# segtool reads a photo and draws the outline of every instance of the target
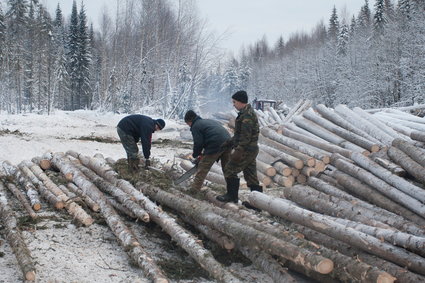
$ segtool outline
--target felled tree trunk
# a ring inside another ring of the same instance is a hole
[[[425,201],[425,191],[422,189],[410,183],[405,179],[393,174],[391,172],[380,166],[368,158],[356,153],[352,153],[352,160],[353,160],[362,167],[388,183],[395,187],[399,190],[424,203]],[[425,182],[425,176],[424,172],[425,168],[419,165],[415,169],[418,170],[416,175],[420,176],[421,179],[417,179]],[[392,153],[398,149],[390,148],[388,150],[388,154],[392,156],[391,152]],[[406,156],[405,160],[411,159]],[[409,164],[417,163],[413,161]],[[407,168],[406,170],[411,173]]]
[[[270,213],[276,215],[293,222],[306,226],[315,230],[333,237],[337,239],[348,243],[357,248],[379,256],[385,259],[407,268],[420,274],[425,274],[425,259],[415,254],[381,241],[374,237],[347,227],[329,220],[316,213],[302,209],[282,199],[273,198],[257,192],[251,192],[249,196],[249,201],[257,207]]]
[[[345,105],[339,104],[341,105],[336,106],[334,110],[341,116],[348,121],[354,126],[366,132],[387,146],[391,144],[391,143],[394,138],[389,135],[371,123],[367,120],[363,118],[358,114],[353,111]]]
[[[360,180],[366,183],[385,195],[395,201],[401,204],[407,208],[413,211],[422,217],[425,217],[425,206],[421,202],[416,199],[405,193],[400,191],[374,175],[368,171],[363,169],[340,158],[336,155],[332,155],[332,161],[333,165],[340,170],[347,173]]]
[[[411,175],[424,184],[425,184],[425,174],[424,176],[425,167],[422,166],[402,151],[395,147],[390,147],[388,150],[388,155],[392,160],[398,164],[399,164]]]
[[[394,174],[398,176],[403,177],[406,175],[406,171],[401,167],[397,164],[394,163],[389,160],[383,158],[377,157],[373,157],[373,160],[378,164],[390,171]]]
[[[36,273],[35,266],[32,260],[30,252],[23,238],[20,230],[17,226],[17,220],[14,215],[8,203],[5,192],[5,188],[2,182],[0,182],[0,221],[4,227],[5,238],[11,247],[14,253],[18,263],[24,276],[25,280],[32,281],[36,280]]]
[[[22,164],[30,169],[36,178],[38,178],[46,188],[59,198],[65,205],[66,210],[76,219],[81,223],[86,226],[90,226],[95,220],[79,205],[73,201],[66,195],[63,192],[43,171],[39,166],[29,161]]]
[[[294,182],[294,178],[295,177],[291,176],[286,177],[279,174],[275,174],[277,175],[273,176],[273,181],[279,185],[280,185],[284,187],[292,187]]]
[[[270,177],[273,177],[277,173],[275,168],[274,167],[259,160],[258,159],[256,163],[257,167],[257,170]]]
[[[157,201],[191,217],[198,222],[212,227],[217,230],[230,236],[236,241],[243,245],[250,246],[256,246],[273,254],[278,255],[302,265],[308,268],[324,274],[328,273],[333,270],[333,265],[332,261],[304,250],[282,241],[277,238],[229,219],[226,219],[193,202],[191,202],[175,195],[162,191],[158,189],[152,188],[145,184],[141,184],[137,187],[144,193]]]
[[[425,277],[422,276],[400,267],[393,263],[358,249],[354,249],[350,244],[346,244],[334,238],[298,224],[294,224],[290,224],[290,227],[306,236],[306,238],[319,244],[327,247],[332,250],[338,251],[343,254],[356,259],[356,261],[354,262],[365,263],[372,266],[376,266],[397,278],[397,282],[421,282],[425,280]],[[377,282],[393,282],[391,281],[374,281]],[[340,262],[337,259],[336,262]],[[373,282],[368,280],[367,282]]]
[[[278,150],[269,146],[260,144],[260,148],[266,152],[270,154],[275,157],[275,160],[279,160],[288,165],[293,167],[297,169],[301,169],[305,166],[304,165],[303,161],[291,155],[284,152]]]
[[[425,231],[421,228],[405,221],[407,219],[420,226],[425,226],[425,219],[421,217],[409,209],[401,205],[385,195],[374,189],[370,186],[347,174],[337,170],[334,170],[329,173],[338,180],[338,183],[344,186],[345,190],[370,202],[393,213],[392,221],[390,225],[402,230],[418,236],[425,236]]]
[[[99,212],[100,208],[98,204],[95,202],[79,188],[73,183],[68,183],[67,186],[68,189],[73,192],[77,195],[82,198],[85,203],[91,210],[95,212]]]
[[[124,248],[132,258],[143,270],[150,278],[156,282],[168,282],[168,280],[161,270],[152,259],[140,246],[136,238],[128,227],[124,223],[105,197],[94,184],[91,183],[71,162],[64,154],[57,153],[53,155],[52,163],[64,174],[68,174],[74,177],[72,181],[76,184],[100,206],[101,212],[107,223]]]
[[[333,133],[345,139],[350,142],[359,146],[371,152],[377,152],[380,148],[378,144],[374,143],[367,139],[334,124],[328,120],[319,116],[319,115],[315,114],[311,108],[310,111],[305,111],[303,114],[304,117],[318,124]]]
[[[149,214],[137,203],[133,200],[131,196],[125,193],[121,190],[104,179],[99,176],[91,170],[84,166],[74,163],[75,166],[85,175],[90,179],[93,184],[104,192],[105,192],[112,196],[119,201],[122,205],[133,213],[136,217],[144,222],[149,222],[150,220]]]
[[[322,116],[337,125],[347,130],[365,138],[375,143],[380,144],[381,142],[367,133],[361,129],[357,127],[356,127],[351,123],[337,114],[334,110],[327,108],[324,104],[320,104],[315,107],[315,108]]]
[[[74,153],[72,153],[74,157],[79,158],[83,165],[87,166],[101,176],[122,190],[136,199],[150,215],[151,220],[158,224],[165,231],[190,255],[206,270],[215,278],[218,280],[226,282],[240,282],[232,274],[221,266],[221,264],[216,261],[210,252],[202,247],[197,239],[176,223],[175,220],[164,212],[148,198],[139,191],[134,188],[128,181],[117,178],[117,173],[108,165],[99,159],[89,158],[85,156]]]
[[[35,185],[42,196],[46,201],[56,209],[60,209],[64,208],[64,202],[58,197],[44,186],[44,185],[31,171],[26,165],[25,167],[22,163],[18,165],[20,169],[29,181],[31,181],[33,185]]]
[[[8,161],[4,161],[3,160],[2,165],[6,173],[10,176],[15,178],[19,184],[20,185],[24,188],[29,199],[32,207],[35,211],[37,211],[41,209],[41,204],[38,193],[35,187],[26,179],[18,168],[14,166]]]
[[[314,166],[316,162],[315,158],[295,150],[278,142],[265,137],[261,135],[260,134],[259,142],[263,144],[271,147],[286,153],[290,155],[303,161],[304,165],[310,167],[314,167]]]
[[[421,166],[425,167],[425,153],[424,151],[401,139],[394,139],[392,145],[399,149],[409,156],[412,159],[421,165]]]
[[[37,215],[32,208],[31,205],[28,200],[16,186],[12,183],[7,183],[6,185],[7,187],[12,193],[20,202],[23,206],[30,216],[30,217],[34,219],[37,218]]]
[[[345,218],[372,226],[386,228],[389,226],[381,223],[389,219],[362,206],[358,206],[348,201],[336,197],[332,197],[323,193],[317,191],[310,187],[297,185],[291,188],[282,188],[283,197],[292,201],[310,210],[323,214]]]
[[[365,155],[369,155],[370,152],[348,141],[325,129],[320,125],[305,118],[301,116],[293,117],[293,120],[297,126],[301,127],[310,132],[322,138],[327,141],[352,151],[359,152]]]

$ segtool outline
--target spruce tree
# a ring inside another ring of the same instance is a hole
[[[70,80],[70,84],[69,86],[70,90],[70,94],[69,105],[64,106],[66,110],[74,110],[80,108],[80,94],[78,91],[78,85],[79,73],[78,75],[79,68],[78,64],[79,62],[78,58],[79,54],[79,40],[78,15],[76,1],[74,0],[73,3],[70,22],[69,27],[67,52],[68,71]]]
[[[90,51],[90,40],[88,32],[87,19],[84,5],[82,2],[80,12],[78,16],[78,54],[77,59],[78,61],[77,65],[78,71],[77,81],[78,79],[77,86],[78,96],[80,99],[78,103],[78,108],[89,108],[91,103],[91,98],[90,73],[91,54]]]

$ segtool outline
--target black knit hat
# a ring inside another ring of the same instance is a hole
[[[162,119],[156,119],[155,122],[155,124],[159,126],[160,130],[162,130],[165,126],[165,121]]]
[[[197,114],[192,110],[188,110],[185,115],[184,120],[186,122],[192,122],[197,116]]]
[[[246,91],[240,90],[242,91],[237,91],[234,95],[233,93],[232,99],[233,99],[240,102],[244,103],[248,103],[248,97]]]

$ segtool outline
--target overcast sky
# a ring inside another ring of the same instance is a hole
[[[202,18],[206,18],[208,22],[208,27],[219,35],[226,34],[222,42],[222,47],[237,53],[241,47],[254,43],[265,35],[269,44],[274,45],[281,34],[286,41],[290,34],[300,31],[310,32],[315,25],[322,19],[327,26],[334,5],[341,16],[345,17],[350,20],[353,14],[357,15],[365,0],[196,0]],[[101,12],[106,8],[112,16],[116,6],[116,0],[85,0],[84,3],[88,17],[96,27],[99,21]],[[70,16],[73,0],[41,0],[53,15],[58,2],[65,16]],[[374,0],[369,0],[369,4],[373,10]],[[78,11],[82,0],[77,0]]]

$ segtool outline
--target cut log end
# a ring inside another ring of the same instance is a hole
[[[39,163],[39,165],[43,170],[47,170],[51,168],[51,164],[50,160],[45,159],[41,159]]]
[[[282,170],[281,174],[286,177],[291,175],[292,173],[292,169],[290,168],[286,168]]]
[[[334,264],[332,260],[328,259],[322,259],[317,265],[315,269],[318,272],[322,274],[328,274],[333,270],[334,266]]]
[[[65,206],[63,201],[57,201],[54,205],[55,209],[56,209],[60,210],[64,208],[64,206]]]
[[[302,160],[297,160],[294,165],[295,168],[298,169],[302,169],[304,166],[304,164]]]
[[[378,283],[390,283],[394,282],[397,278],[396,278],[389,274],[385,272],[385,273],[382,274],[378,276],[377,280],[375,281]]]
[[[70,182],[73,180],[73,174],[72,173],[68,173],[66,174],[65,175],[65,179]]]
[[[330,156],[323,156],[322,161],[323,162],[326,164],[329,164],[330,162]]]
[[[372,145],[372,147],[370,149],[372,153],[377,152],[381,149],[380,148],[379,145]]]
[[[31,281],[35,281],[36,275],[35,271],[28,271],[27,273],[26,271],[25,278],[26,280]]]
[[[34,211],[39,211],[41,208],[41,204],[39,203],[37,203],[32,206],[32,207]]]
[[[146,223],[150,222],[150,219],[149,214],[145,213],[147,214],[143,214],[145,215],[141,218],[142,221]]]

